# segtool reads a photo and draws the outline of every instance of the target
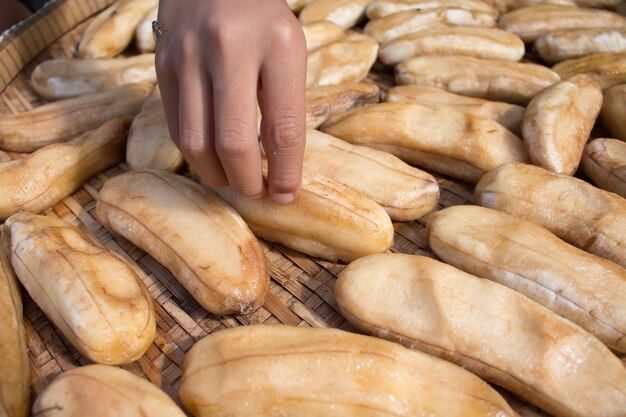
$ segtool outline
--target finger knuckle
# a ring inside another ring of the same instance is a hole
[[[236,186],[236,191],[240,194],[245,197],[257,197],[262,191],[262,185],[247,184],[244,184]]]
[[[270,133],[275,145],[278,150],[283,149],[292,149],[300,146],[303,144],[304,134],[303,124],[294,116],[287,116],[282,118],[273,125]]]
[[[300,41],[304,36],[303,32],[300,26],[296,24],[292,24],[291,22],[283,22],[272,27],[274,41],[276,45],[284,47],[289,47]]]
[[[250,144],[245,129],[233,126],[225,129],[220,132],[216,145],[216,151],[221,156],[229,158],[237,158],[246,155],[250,150]]]
[[[198,129],[192,126],[185,126],[181,128],[179,139],[179,145],[183,153],[188,156],[192,158],[196,158],[204,153],[205,147],[202,132]]]
[[[270,181],[270,187],[275,190],[278,190],[283,192],[297,189],[301,183],[301,175],[294,170],[292,171],[284,171],[280,173],[275,173],[272,177]]]

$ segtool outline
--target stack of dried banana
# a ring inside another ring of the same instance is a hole
[[[615,11],[625,7],[615,0],[286,0],[302,24],[308,48],[305,169],[300,197],[287,207],[274,204],[270,198],[246,199],[227,189],[212,188],[176,173],[184,168],[184,158],[170,137],[155,73],[151,22],[156,18],[158,0],[119,0],[92,21],[76,49],[78,58],[46,61],[32,72],[31,87],[49,103],[20,115],[0,115],[0,150],[33,153],[0,158],[0,215],[2,226],[0,261],[0,352],[8,359],[0,362],[0,416],[25,417],[29,410],[29,379],[18,282],[81,354],[99,364],[76,369],[59,376],[36,401],[32,410],[38,417],[185,415],[161,390],[111,365],[135,361],[155,339],[155,312],[140,269],[132,261],[105,249],[92,235],[45,212],[97,174],[125,159],[130,171],[110,179],[100,190],[95,214],[101,223],[148,253],[172,273],[203,308],[217,315],[252,313],[264,303],[271,279],[258,237],[325,260],[350,262],[335,285],[338,309],[353,326],[372,337],[328,329],[251,326],[211,334],[187,352],[180,388],[181,403],[195,416],[515,416],[519,415],[483,379],[505,388],[556,417],[626,417],[626,369],[614,352],[626,354],[626,18]],[[430,248],[443,262],[420,256],[388,253],[393,243],[394,222],[419,221],[427,225]],[[475,185],[475,206],[456,206],[433,213],[439,202],[438,173]],[[138,56],[121,55],[135,39]],[[573,175],[590,178],[601,189]],[[386,77],[396,83],[375,82]]]

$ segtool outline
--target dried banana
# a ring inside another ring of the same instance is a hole
[[[608,130],[613,137],[626,142],[626,123],[623,122],[626,118],[626,85],[617,85],[604,91],[604,97],[603,106],[601,110],[600,118],[604,127]]]
[[[366,35],[354,33],[312,52],[308,57],[306,83],[307,87],[342,84],[361,81],[366,78],[377,57],[379,46],[374,39]]]
[[[305,168],[300,192],[295,201],[287,205],[276,204],[267,195],[259,199],[248,199],[227,188],[213,188],[216,192],[238,212],[257,236],[266,240],[279,243],[307,254],[325,259],[349,261],[365,255],[387,251],[393,242],[394,229],[389,216],[382,207],[365,196],[325,176],[309,170]]]
[[[521,136],[521,125],[524,112],[524,107],[508,103],[491,101],[477,98],[459,95],[437,88],[412,85],[406,85],[393,87],[388,91],[386,98],[387,102],[404,102],[433,105],[449,105],[460,111],[487,118],[495,121],[510,130],[517,135]]]
[[[585,173],[588,176],[601,188],[619,194],[626,199],[626,143],[616,139],[599,138],[592,141],[586,145],[582,160],[582,166]]]
[[[502,13],[517,9],[541,5],[553,5],[576,6],[576,0],[493,0],[493,6]]]
[[[470,96],[525,105],[537,94],[560,80],[558,74],[540,65],[496,60],[488,60],[462,56],[423,56],[409,59],[399,64],[394,71],[397,84],[410,84],[440,88],[456,93]]]
[[[601,88],[594,76],[587,74],[580,74],[555,84],[536,96],[530,103],[525,112],[522,126],[523,138],[531,160],[535,164],[558,174],[573,175],[577,169],[581,159],[585,145],[602,106],[603,97]]]
[[[0,163],[0,220],[4,220],[16,212],[23,210],[39,213],[51,207],[76,190],[94,175],[122,161],[124,157],[124,150],[128,120],[114,119],[96,129],[66,143],[49,145],[35,152],[24,159]]]
[[[380,49],[379,58],[385,65],[394,65],[412,57],[427,55],[459,55],[487,59],[518,61],[524,56],[525,50],[523,41],[514,34],[494,28],[466,27],[443,27],[427,29],[399,37],[383,44]]]
[[[45,61],[36,67],[31,76],[31,85],[37,94],[48,100],[55,100],[74,97],[86,94],[101,92],[121,85],[142,82],[156,83],[156,75],[154,63],[154,54],[143,54],[134,57],[124,58],[89,60],[91,59],[58,59]]]
[[[465,10],[478,11],[490,14],[497,19],[499,12],[485,1],[479,0],[374,0],[366,7],[366,13],[369,19],[377,19],[385,17],[395,13],[410,10],[425,10],[443,7],[452,7]]]
[[[324,175],[370,198],[382,206],[393,220],[402,221],[411,221],[419,218],[435,209],[439,199],[439,188],[436,180],[429,174],[406,164],[394,156],[372,148],[352,145],[346,142],[315,130],[308,130],[304,163],[304,167]]]
[[[322,127],[323,131],[354,144],[372,147],[388,152],[410,163],[470,182],[477,182],[484,173],[511,161],[527,161],[527,155],[521,140],[507,129],[488,119],[460,112],[451,107],[403,103],[382,103],[361,109],[352,110],[329,119]]]
[[[497,22],[494,17],[487,13],[450,7],[442,7],[433,9],[415,11],[408,11],[396,13],[380,19],[372,20],[365,25],[364,33],[372,37],[378,42],[382,44],[398,37],[430,28],[452,26],[495,27]]]
[[[185,360],[180,391],[181,401],[195,417],[222,417],[231,416],[248,417],[293,416],[308,417],[318,416],[341,417],[412,417],[417,416],[442,417],[517,417],[517,415],[493,389],[474,375],[447,362],[384,340],[335,329],[308,328],[279,325],[256,325],[229,329],[209,335],[192,347]]]
[[[365,7],[373,0],[316,0],[307,4],[301,11],[299,15],[300,22],[304,25],[323,20],[329,21],[339,26],[344,29],[349,29],[362,21],[365,16]]]
[[[626,19],[618,14],[608,11],[567,6],[553,5],[538,5],[515,10],[501,16],[498,23],[500,28],[515,33],[526,42],[532,42],[538,37],[547,33],[565,29],[588,29],[592,28],[613,29],[623,29],[626,25]]]
[[[25,417],[29,416],[30,400],[30,370],[26,337],[23,320],[23,308],[18,281],[7,255],[9,248],[5,248],[4,239],[0,238],[0,355],[1,359],[0,364],[0,415],[4,417]]]
[[[343,39],[346,35],[345,31],[340,27],[326,20],[324,20],[301,26],[306,40],[307,50],[310,53],[330,43]]]
[[[428,230],[430,247],[441,260],[476,276],[489,279],[519,292],[577,324],[597,337],[613,350],[626,352],[626,270],[615,263],[585,252],[561,240],[544,228],[528,221],[488,208],[467,205],[450,207],[436,213],[429,219]]]
[[[61,374],[42,392],[33,406],[33,415],[40,417],[58,417],[62,415],[69,417],[81,416],[98,417],[186,417],[186,415],[173,401],[169,396],[145,379],[141,378],[126,370],[111,366],[97,365],[88,365],[70,370]]]
[[[68,140],[77,135],[99,127],[105,122],[117,117],[133,116],[139,112],[145,99],[152,89],[153,83],[143,83],[123,85],[103,92],[90,94],[46,104],[27,112],[9,115],[0,115],[0,149],[17,152],[32,152],[47,145]]]
[[[579,327],[519,293],[489,280],[479,278],[427,257],[402,254],[382,254],[359,259],[343,270],[335,286],[336,297],[340,311],[358,329],[447,359],[494,383],[502,386],[558,417],[622,417],[626,408],[626,369],[619,359],[596,338]]]
[[[626,28],[622,29],[611,29],[595,28],[593,29],[578,29],[554,31],[543,35],[536,39],[534,45],[537,52],[543,61],[553,64],[567,60],[574,59],[598,53],[613,53],[626,52]]]
[[[317,128],[334,114],[355,108],[361,107],[379,102],[380,94],[380,90],[376,84],[364,83],[349,83],[344,84],[314,87],[308,88],[306,92],[306,119],[308,128]]]
[[[164,171],[147,170],[128,172],[107,181],[101,190],[96,208],[96,215],[103,225],[124,237],[151,255],[171,272],[198,302],[202,307],[215,314],[250,314],[262,305],[269,287],[269,277],[263,252],[259,244],[239,215],[219,197],[189,179]]]
[[[557,73],[564,80],[572,77],[577,74],[588,73],[596,75],[603,89],[607,89],[616,85],[621,84],[626,82],[626,52],[622,53],[603,53],[585,56],[581,58],[564,61],[554,66],[552,70]]]
[[[123,364],[132,362],[142,356],[154,340],[156,329],[154,308],[150,294],[136,271],[123,259],[94,244],[85,234],[61,219],[23,212],[14,215],[5,221],[3,233],[15,273],[31,297],[48,317],[80,352],[92,361],[104,364]]]
[[[135,30],[137,26],[147,13],[158,5],[158,0],[119,0],[106,9],[93,19],[85,31],[77,48],[77,55],[81,58],[110,58],[118,55],[130,44],[135,34]]]
[[[543,226],[565,241],[586,251],[608,259],[626,268],[626,200],[618,195],[599,189],[586,182],[570,176],[559,175],[535,166],[522,164],[508,164],[486,174],[477,185],[475,191],[475,201],[483,206],[500,210]]]
[[[175,172],[179,170],[184,164],[183,156],[170,137],[159,89],[157,85],[143,105],[142,109],[132,122],[128,138],[126,150],[126,161],[130,170],[157,169]]]

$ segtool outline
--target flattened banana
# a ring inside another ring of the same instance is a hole
[[[331,118],[322,127],[323,131],[354,144],[372,147],[388,152],[410,163],[470,182],[477,182],[484,173],[511,161],[527,161],[527,155],[521,140],[507,129],[488,119],[460,112],[450,107],[403,103],[382,103],[360,109],[352,110]]]
[[[399,37],[383,44],[380,49],[379,56],[380,60],[387,65],[394,65],[412,57],[427,55],[459,55],[479,58],[512,61],[519,61],[525,53],[524,43],[520,38],[509,32],[493,28],[467,27],[444,27],[427,29]]]
[[[523,138],[531,160],[535,164],[558,174],[573,175],[577,169],[581,159],[585,145],[601,108],[603,99],[601,87],[593,75],[585,74],[580,74],[547,88],[534,98],[527,107],[522,126]]]
[[[398,65],[395,70],[395,76],[397,84],[410,84],[440,88],[454,93],[493,100],[525,105],[537,94],[560,80],[559,75],[547,68],[539,65],[498,60],[488,60],[462,56],[422,56],[406,60]]]
[[[542,60],[550,64],[554,64],[563,61],[600,53],[615,53],[626,52],[626,28],[622,29],[611,29],[595,28],[593,29],[583,29],[561,30],[548,33],[538,37],[535,41],[534,46]]]
[[[344,29],[348,29],[354,26],[365,18],[365,7],[373,0],[316,0],[307,4],[299,14],[299,19],[302,24],[307,24],[323,20],[329,21],[339,26]]]
[[[565,241],[586,251],[605,258],[626,267],[626,200],[618,195],[602,190],[582,180],[568,176],[556,174],[536,166],[515,163],[503,166],[485,175],[476,186],[475,197],[476,203],[486,207],[497,209],[541,225]]]
[[[484,12],[489,14],[497,19],[499,12],[485,1],[479,0],[373,0],[367,7],[365,12],[370,20],[382,18],[390,15],[396,13],[409,10],[425,10],[443,7],[454,7],[460,9]]]
[[[581,58],[563,61],[552,68],[563,80],[570,78],[577,74],[588,73],[596,75],[603,89],[607,89],[619,84],[626,83],[626,52],[622,53],[602,53],[586,56]]]
[[[364,33],[372,37],[378,42],[382,44],[398,37],[430,28],[452,26],[495,27],[497,22],[492,15],[483,12],[467,10],[451,7],[442,7],[433,9],[414,11],[408,11],[396,13],[380,19],[372,20],[365,25]]]
[[[626,85],[617,85],[604,91],[604,97],[603,106],[601,110],[600,117],[603,125],[613,137],[626,142],[626,123],[624,123],[626,116]]]
[[[308,88],[306,92],[306,114],[307,126],[310,128],[317,128],[331,116],[337,113],[379,102],[380,96],[380,90],[376,84],[364,83],[349,83],[344,84],[314,87]]]
[[[510,130],[517,135],[521,137],[521,124],[525,109],[517,105],[502,102],[490,101],[482,99],[454,94],[442,89],[430,87],[423,87],[414,85],[394,86],[387,92],[386,101],[391,102],[404,102],[433,105],[448,105],[453,107],[462,112],[468,113],[487,118],[495,121]]]
[[[532,42],[538,37],[547,33],[559,30],[568,29],[600,28],[605,29],[623,29],[626,25],[626,19],[618,14],[610,11],[555,5],[538,5],[515,10],[501,16],[498,23],[500,28],[515,33],[526,42]]]

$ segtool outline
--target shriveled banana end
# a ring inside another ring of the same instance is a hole
[[[535,164],[558,174],[573,175],[577,169],[581,159],[585,145],[601,108],[603,99],[601,87],[595,76],[588,74],[579,74],[571,78],[553,85],[538,95],[531,101],[526,110],[522,127],[523,136],[531,161]]]
[[[355,334],[336,329],[309,328],[280,325],[255,325],[235,328],[213,333],[197,343],[187,354],[183,371],[180,394],[183,404],[195,417],[258,416],[344,417],[349,416],[419,416],[446,417],[450,416],[481,417],[487,416],[514,417],[518,416],[497,393],[483,381],[459,367],[420,352],[407,349],[397,344],[372,337]]]
[[[605,138],[600,138],[592,141],[586,145],[582,160],[582,166],[585,173],[588,176],[601,188],[619,194],[626,199],[626,142],[615,139]]]
[[[100,365],[89,365],[75,368],[60,375],[39,395],[33,407],[33,415],[44,417],[75,416],[104,417],[146,417],[185,417],[185,413],[177,406],[171,398],[157,387],[145,379],[141,378],[126,370],[116,367]]]

